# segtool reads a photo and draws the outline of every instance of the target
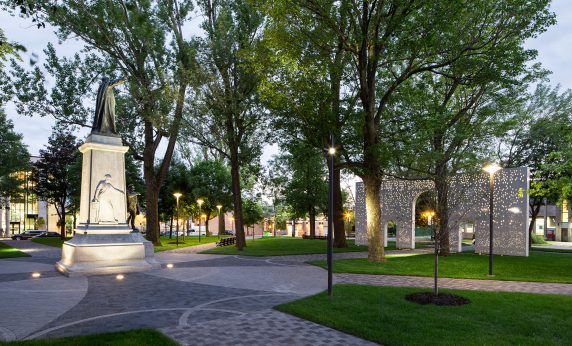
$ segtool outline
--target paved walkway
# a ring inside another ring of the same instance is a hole
[[[67,278],[54,271],[53,263],[59,258],[59,250],[27,241],[7,242],[34,257],[0,260],[0,340],[50,338],[143,328],[156,328],[185,345],[373,345],[369,342],[274,310],[274,306],[326,290],[327,272],[319,267],[304,264],[306,260],[325,259],[325,255],[261,257],[212,255],[196,254],[199,249],[185,248],[155,254],[162,264],[172,263],[173,267],[141,273],[126,274],[124,280],[117,280],[113,275]],[[441,287],[501,291],[572,294],[572,285],[449,279],[441,279]],[[335,274],[335,281],[378,285],[432,287],[432,278],[343,274]],[[367,253],[339,253],[334,258],[364,258]],[[31,272],[41,272],[41,278],[33,278]],[[414,251],[432,251],[425,248]]]
[[[529,282],[490,280],[459,279],[445,278],[439,278],[439,287],[443,288],[467,290],[492,291],[521,292],[530,293],[553,294],[572,295],[572,284],[547,283]],[[414,287],[430,288],[434,287],[434,277],[428,277],[405,276],[387,275],[344,274],[335,274],[334,278],[336,283],[342,283],[363,284],[381,286]]]

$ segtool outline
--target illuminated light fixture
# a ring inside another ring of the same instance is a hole
[[[331,155],[335,155],[336,151],[337,150],[333,147],[331,147],[328,149],[328,153]]]
[[[32,273],[32,277],[34,278],[38,278],[41,277],[41,273],[37,272],[33,272],[35,273]]]
[[[116,274],[116,279],[118,280],[122,280],[124,279],[124,275],[122,274],[118,274],[117,276]]]
[[[488,173],[491,174],[493,174],[502,168],[496,163],[490,163],[483,167],[483,170]]]
[[[170,263],[165,266],[168,268],[172,268],[175,266],[171,263]]]
[[[178,192],[177,193],[173,193],[173,196],[177,198],[178,200],[182,195],[182,194]]]
[[[203,199],[197,199],[196,201],[199,206],[203,206],[201,205],[205,202],[204,201]]]
[[[224,207],[220,204],[219,204],[216,206],[220,214],[221,208]]]
[[[206,214],[202,214],[201,217],[201,218],[206,219]]]

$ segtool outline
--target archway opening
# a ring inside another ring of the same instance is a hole
[[[413,224],[415,239],[415,248],[432,247],[434,238],[434,228],[437,227],[436,210],[436,192],[432,190],[428,190],[419,194],[414,202]],[[428,213],[433,213],[431,217]]]
[[[461,243],[460,252],[474,252],[475,246],[474,248],[475,242],[475,222],[470,220],[466,220],[459,223],[459,232]]]
[[[390,250],[396,249],[396,241],[397,227],[397,223],[393,220],[389,220],[389,221],[385,223],[384,232],[385,232],[384,237],[384,247]]]

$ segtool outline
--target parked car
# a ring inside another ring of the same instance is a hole
[[[37,236],[38,237],[59,237],[62,235],[58,232],[43,232],[43,233]]]
[[[18,234],[13,235],[11,238],[14,240],[25,240],[38,236],[46,231],[25,231],[25,232]]]

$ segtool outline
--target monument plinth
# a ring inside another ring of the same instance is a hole
[[[127,195],[125,173],[125,154],[128,150],[128,146],[123,146],[120,137],[115,133],[114,114],[114,101],[112,87],[118,83],[109,83],[104,80],[98,93],[96,113],[93,130],[79,150],[83,155],[79,225],[73,238],[62,245],[62,259],[56,263],[56,269],[67,276],[121,273],[147,270],[161,267],[154,258],[153,245],[138,232],[132,231],[127,222]]]

